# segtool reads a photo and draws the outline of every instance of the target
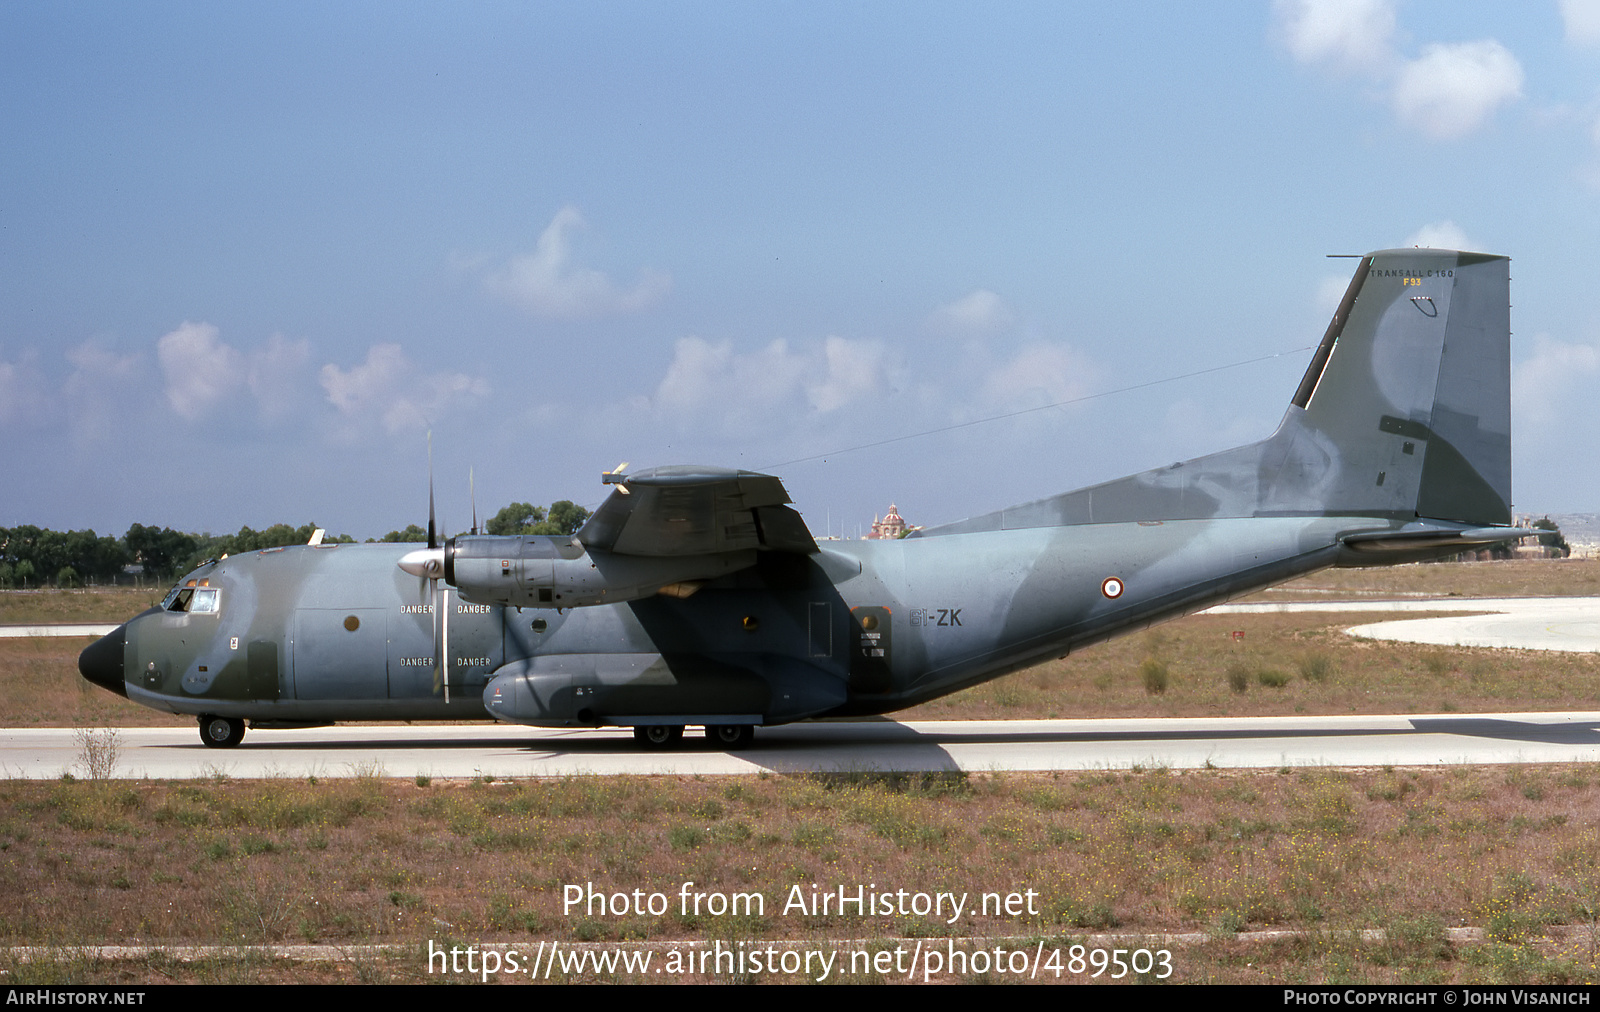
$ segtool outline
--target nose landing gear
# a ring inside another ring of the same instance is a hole
[[[240,718],[229,718],[204,715],[199,717],[200,738],[205,745],[212,748],[233,748],[241,742],[246,730],[244,720]]]

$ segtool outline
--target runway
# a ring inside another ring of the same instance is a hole
[[[116,624],[96,623],[58,623],[54,624],[14,624],[0,625],[0,639],[11,638],[59,638],[82,637],[98,638],[107,634],[116,628]]]
[[[625,774],[746,775],[762,773],[964,770],[970,772],[1154,768],[1278,768],[1285,767],[1600,762],[1600,712],[1215,718],[896,722],[887,720],[809,723],[759,729],[755,748],[734,755],[712,750],[690,731],[680,752],[648,752],[639,750],[626,730],[569,731],[495,725],[340,727],[286,731],[251,731],[237,749],[216,750],[203,747],[194,728],[127,728],[116,731],[114,777],[163,779],[384,776],[402,778],[503,778]],[[86,775],[84,741],[72,729],[0,729],[0,777],[44,779]]]

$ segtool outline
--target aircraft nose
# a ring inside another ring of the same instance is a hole
[[[124,659],[127,625],[123,624],[91,644],[80,654],[78,668],[83,677],[93,683],[125,697],[127,693],[124,680]]]

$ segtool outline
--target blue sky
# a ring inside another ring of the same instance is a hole
[[[0,5],[0,522],[120,533],[135,521],[217,532],[307,519],[364,538],[425,517],[427,430],[433,429],[440,508],[452,529],[467,526],[469,467],[486,511],[512,500],[598,502],[602,469],[688,462],[774,469],[815,531],[854,534],[895,501],[911,523],[941,522],[1266,436],[1277,422],[1351,268],[1326,256],[1415,243],[1466,247],[1513,256],[1514,490],[1519,509],[1600,511],[1600,256],[1600,5],[1343,2],[1253,5],[896,4]],[[857,445],[1243,362],[1252,364],[864,450]]]

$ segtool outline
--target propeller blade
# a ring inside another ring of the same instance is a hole
[[[433,662],[433,692],[437,695],[441,690],[443,672],[438,650],[439,644],[439,625],[440,609],[437,603],[438,595],[437,580],[429,580],[429,600],[430,626],[433,642],[432,658]]]
[[[431,430],[428,432],[429,489],[428,548],[433,549],[438,547],[436,528],[433,481],[432,446]]]

